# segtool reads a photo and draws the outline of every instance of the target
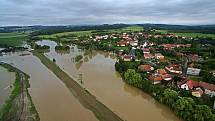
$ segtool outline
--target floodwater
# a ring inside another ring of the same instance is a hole
[[[4,103],[9,97],[10,93],[12,90],[12,86],[15,80],[15,74],[14,72],[10,72],[5,68],[1,66],[0,67],[0,109]]]
[[[71,93],[63,83],[49,70],[42,64],[41,63],[39,59],[35,57],[31,54],[26,56],[19,56],[20,54],[25,53],[30,53],[28,52],[21,52],[23,53],[19,53],[9,54],[3,57],[0,57],[0,61],[6,62],[13,65],[26,73],[30,75],[30,84],[31,86],[29,90],[31,97],[32,95],[33,102],[39,114],[41,121],[97,121],[97,120],[93,113],[82,106],[79,102]]]
[[[121,117],[123,119],[129,121],[181,121],[172,111],[163,105],[162,105],[156,101],[150,96],[140,90],[129,85],[123,82],[119,74],[115,71],[114,64],[116,60],[112,53],[102,52],[92,52],[86,55],[86,54],[75,46],[74,46],[69,53],[58,53],[51,49],[51,52],[44,54],[51,59],[55,58],[57,65],[63,70],[67,73],[90,92],[100,101]],[[85,55],[83,60],[77,63],[74,62],[74,57],[77,55]],[[43,45],[44,44],[50,45],[48,41],[42,41]],[[54,48],[52,43],[51,48]]]

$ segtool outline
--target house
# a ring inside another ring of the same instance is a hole
[[[155,57],[151,54],[149,53],[144,53],[144,58],[147,59],[151,59]]]
[[[131,61],[135,58],[133,56],[129,55],[124,55],[123,58],[124,61]]]
[[[148,79],[153,83],[151,84],[157,84],[161,83],[162,79],[163,81],[162,77],[156,74],[151,74],[153,75],[150,75]]]
[[[167,66],[164,68],[170,72],[170,73],[181,74],[182,74],[182,69],[179,65],[175,64],[171,65],[173,66]]]
[[[155,56],[156,59],[163,60],[164,58],[164,56],[160,53],[156,53]]]
[[[149,54],[150,52],[149,48],[143,48],[142,50],[144,54]]]
[[[126,46],[129,44],[129,41],[122,40],[118,42],[117,41],[117,46],[125,47]]]
[[[210,84],[205,82],[199,82],[199,86],[203,88],[205,90],[205,94],[212,96],[211,97],[215,96],[215,85],[214,84]]]
[[[186,79],[182,81],[177,83],[178,87],[182,89],[189,90],[195,90],[200,87],[201,88],[203,89],[205,94],[210,95],[211,97],[215,96],[215,86],[214,84],[210,84],[205,82],[200,82],[194,81],[190,79]]]
[[[178,87],[182,89],[189,90],[191,90],[196,87],[199,87],[199,82],[191,80],[192,79],[186,79],[180,82],[178,82]]]
[[[157,69],[155,72],[160,75],[166,74],[167,72],[163,69]]]
[[[130,41],[130,45],[132,46],[136,46],[134,47],[138,46],[138,41]]]
[[[158,75],[161,76],[162,79],[166,81],[168,81],[172,80],[171,76],[163,69],[158,69],[154,72]]]
[[[166,74],[161,75],[162,79],[166,81],[168,81],[172,80],[171,76],[170,75],[166,73]]]
[[[147,64],[143,65],[141,65],[138,67],[141,71],[145,71],[149,72],[154,70],[155,69],[151,66]]]
[[[190,75],[198,76],[200,73],[201,69],[195,68],[187,68],[187,74]]]
[[[201,97],[204,93],[204,91],[199,87],[200,88],[196,88],[196,89],[192,91],[192,95],[196,97]]]

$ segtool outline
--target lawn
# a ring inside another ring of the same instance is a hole
[[[25,41],[26,41],[28,35],[24,33],[20,33],[14,32],[12,33],[0,33],[0,44],[1,46],[5,45],[10,46],[21,46],[24,42]]]

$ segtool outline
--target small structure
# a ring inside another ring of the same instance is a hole
[[[144,53],[144,58],[147,59],[151,59],[155,57],[151,54],[149,53]]]
[[[147,64],[143,65],[141,65],[138,67],[141,71],[145,71],[149,72],[154,70],[155,69],[151,66]]]
[[[150,75],[148,79],[153,83],[151,84],[157,84],[161,83],[162,79],[163,80],[161,76],[156,74],[151,74],[153,75]]]
[[[196,89],[192,91],[192,95],[196,97],[201,97],[204,93],[204,91],[199,87],[200,88],[196,88]]]
[[[182,74],[182,68],[178,65],[174,64],[171,66],[166,66],[165,69],[172,73],[178,74]]]
[[[124,61],[131,61],[135,58],[133,56],[129,55],[124,55],[123,58]]]
[[[194,68],[188,68],[187,70],[187,74],[190,75],[198,76],[201,70],[202,69]]]
[[[164,56],[160,53],[156,53],[155,56],[156,59],[163,60],[164,58]]]

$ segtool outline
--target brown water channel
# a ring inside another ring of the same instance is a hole
[[[55,42],[47,41],[38,42],[43,45],[47,45],[51,46],[51,52],[44,54],[51,59],[56,58],[56,64],[63,70],[67,73],[90,92],[97,97],[97,99],[108,107],[122,118],[129,121],[181,121],[171,110],[164,106],[160,104],[156,101],[150,96],[138,89],[128,85],[124,83],[119,74],[115,71],[114,64],[116,60],[112,53],[104,52],[100,52],[96,51],[86,54],[82,50],[77,48],[77,46],[73,46],[69,52],[55,52],[54,47],[57,45],[53,43]],[[74,57],[79,54],[84,55],[84,59],[76,64],[74,61]]]
[[[41,121],[97,121],[97,120],[93,113],[82,106],[79,102],[71,93],[63,83],[49,70],[42,64],[41,63],[39,59],[35,57],[31,54],[26,56],[19,56],[20,54],[25,53],[30,53],[28,52],[23,52],[21,53],[12,53],[2,57],[0,57],[0,61],[6,62],[20,69],[26,73],[30,75],[30,84],[31,86],[29,90],[32,97],[34,103],[39,114]]]

